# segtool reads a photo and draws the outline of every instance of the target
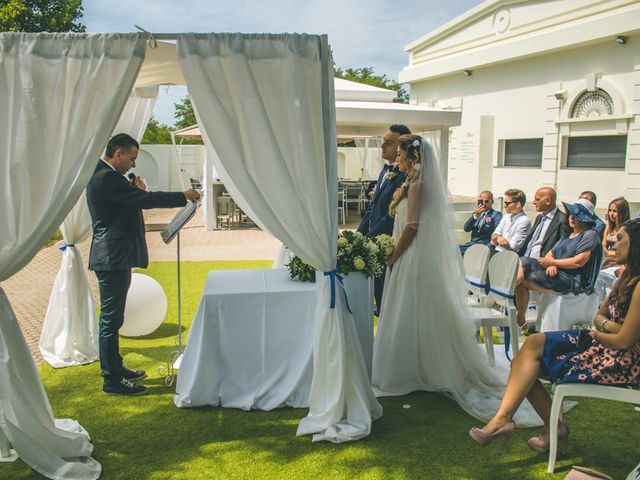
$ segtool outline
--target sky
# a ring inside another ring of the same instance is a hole
[[[134,32],[136,24],[154,33],[204,32],[280,33],[287,32],[327,34],[336,66],[342,68],[373,67],[376,74],[386,74],[388,78],[397,81],[399,71],[408,64],[408,55],[404,50],[405,46],[479,4],[481,0],[405,0],[401,3],[387,0],[152,0],[83,0],[84,14],[81,20],[89,32]],[[186,96],[186,87],[171,87],[162,89],[153,115],[162,123],[174,125],[173,104]]]

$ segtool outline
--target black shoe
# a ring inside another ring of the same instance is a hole
[[[132,381],[137,381],[146,378],[147,374],[144,370],[133,370],[129,369],[122,364],[119,374],[126,379]]]
[[[141,395],[145,394],[147,392],[147,388],[143,386],[138,385],[127,379],[122,377],[115,381],[105,382],[103,386],[103,392],[107,394],[124,395],[130,396]]]
[[[379,316],[379,312],[378,307],[379,306],[375,305],[374,306],[373,312],[374,316]]]

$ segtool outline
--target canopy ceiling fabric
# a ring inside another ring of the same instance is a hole
[[[461,125],[461,111],[435,109],[422,106],[394,103],[395,91],[335,78],[334,85],[336,104],[336,122],[338,135],[353,136],[370,136],[383,135],[390,124],[406,124],[414,131],[425,131]],[[135,84],[136,88],[164,85],[186,85],[178,59],[176,45],[171,43],[158,42],[158,48],[148,48],[146,57]],[[188,139],[200,138],[199,134]]]

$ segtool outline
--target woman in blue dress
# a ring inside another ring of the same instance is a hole
[[[509,378],[499,409],[492,419],[483,428],[472,428],[468,433],[474,441],[483,446],[500,437],[504,437],[506,442],[511,438],[515,429],[513,415],[526,397],[543,420],[544,427],[541,435],[529,439],[528,443],[531,448],[539,452],[548,451],[549,445],[548,435],[551,397],[538,378],[544,378],[554,383],[590,383],[610,385],[627,385],[640,383],[640,220],[630,220],[625,223],[617,234],[616,261],[625,267],[623,272],[606,301],[602,304],[594,320],[594,329],[580,336],[579,330],[539,333],[529,336],[513,361]],[[565,446],[570,429],[562,421],[558,426],[558,437]]]
[[[567,212],[569,232],[561,238],[545,256],[539,259],[522,256],[520,272],[517,280],[516,293],[517,319],[521,327],[525,325],[525,316],[530,296],[529,291],[546,292],[552,291],[563,294],[570,292],[585,280],[583,276],[586,272],[587,266],[594,250],[600,244],[600,237],[594,229],[595,220],[594,207],[588,200],[580,199],[573,204],[563,203]]]

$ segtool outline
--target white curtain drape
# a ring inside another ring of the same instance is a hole
[[[40,351],[45,361],[57,368],[90,363],[98,359],[97,328],[96,309],[83,266],[82,256],[76,245],[88,238],[91,233],[91,224],[84,190],[79,199],[60,227],[65,243],[63,250],[61,267],[54,281],[48,307],[43,324],[39,345]],[[129,97],[113,133],[127,133],[140,142],[149,121],[158,95],[158,87],[135,88]]]
[[[321,271],[332,271],[336,264],[337,240],[337,160],[332,61],[326,36],[302,35],[185,34],[178,36],[179,58],[190,94],[196,105],[203,137],[213,145],[219,159],[217,170],[231,194],[254,221],[300,255],[302,259]],[[311,411],[299,424],[298,435],[315,433],[314,440],[345,441],[358,439],[369,434],[372,420],[381,415],[382,411],[371,390],[352,316],[346,308],[342,286],[338,282],[332,291],[333,276],[320,276],[313,339],[314,374],[309,403]],[[336,308],[329,308],[332,297]]]
[[[61,223],[78,199],[93,171],[97,159],[118,119],[144,58],[145,39],[136,34],[46,34],[0,33],[0,131],[0,181],[2,185],[0,208],[0,280],[5,280],[25,266]],[[100,465],[90,457],[93,448],[86,433],[76,422],[54,420],[49,402],[7,297],[0,288],[0,427],[24,462],[51,479],[95,479],[100,475]]]

